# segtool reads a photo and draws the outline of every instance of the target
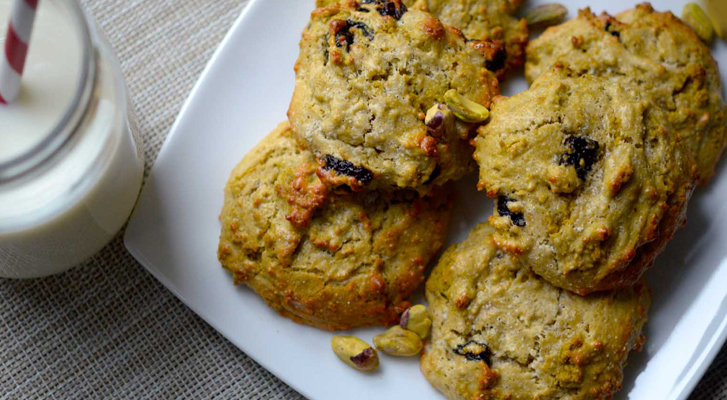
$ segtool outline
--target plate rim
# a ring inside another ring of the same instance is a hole
[[[142,250],[136,247],[132,234],[134,230],[130,229],[135,223],[137,211],[135,207],[125,230],[123,238],[124,247],[148,272],[187,307],[239,350],[287,385],[307,398],[313,398],[313,394],[303,387],[287,380],[272,363],[257,358],[246,351],[243,344],[210,319],[210,315],[202,311],[194,302],[188,300],[183,294],[145,255]],[[205,84],[212,70],[236,33],[247,22],[248,14],[265,0],[249,0],[231,26],[213,53],[182,105],[157,155],[150,168],[148,176],[144,182],[141,195],[153,179],[156,162],[168,151],[171,142],[199,91]],[[672,387],[669,398],[673,400],[686,400],[700,382],[718,354],[727,341],[727,313],[725,313],[714,332],[708,339],[707,345],[699,352],[692,353],[697,361],[684,374],[689,378],[683,378]]]
[[[209,314],[203,312],[192,302],[187,299],[170,280],[147,259],[143,252],[134,246],[132,235],[133,229],[129,229],[135,221],[136,211],[136,204],[125,229],[123,239],[124,246],[135,259],[157,280],[186,306],[214,330],[247,356],[294,390],[307,398],[312,398],[312,393],[282,377],[275,366],[248,353],[240,342],[226,332],[209,318]],[[168,144],[173,138],[196,95],[207,79],[218,59],[225,50],[229,43],[244,23],[251,10],[265,0],[249,0],[231,26],[213,53],[183,104],[172,125],[167,136],[163,142],[159,152],[150,169],[148,177],[144,182],[139,198],[141,197],[148,184],[154,178],[154,168],[156,161],[164,155],[169,148]]]
[[[678,400],[686,400],[692,393],[698,384],[703,378],[707,371],[712,365],[716,357],[727,341],[727,314],[725,314],[719,324],[713,335],[709,339],[708,345],[699,353],[693,355],[698,355],[697,360],[701,360],[686,371],[689,377],[683,385],[678,385],[673,388],[679,391],[674,394],[673,399]]]

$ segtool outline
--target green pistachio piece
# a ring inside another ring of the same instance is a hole
[[[404,329],[417,333],[421,339],[425,339],[428,335],[432,324],[427,308],[422,305],[415,305],[406,310],[402,315],[400,321],[400,326]]]
[[[712,23],[712,25],[717,36],[726,41],[727,41],[727,3],[723,0],[706,0],[702,3],[706,5],[706,12]]]
[[[525,19],[528,25],[531,26],[543,27],[557,24],[567,15],[567,9],[563,5],[555,3],[550,4],[546,4],[531,8],[525,13]]]
[[[439,138],[445,135],[445,132],[454,130],[454,121],[455,117],[453,113],[449,110],[447,106],[442,104],[436,104],[427,111],[425,118],[425,122],[428,132],[434,137]]]
[[[334,336],[331,341],[332,348],[334,352],[343,362],[356,369],[363,372],[373,372],[379,367],[379,359],[377,351],[365,342],[353,336]]]
[[[485,121],[489,116],[489,110],[485,107],[463,96],[454,89],[450,89],[444,94],[445,103],[454,114],[458,118],[463,121],[471,123],[477,123]]]
[[[380,350],[385,353],[394,356],[413,356],[419,353],[423,347],[423,342],[417,333],[403,329],[398,325],[389,329],[384,333],[377,335],[373,338],[374,345]]]
[[[714,29],[712,23],[707,15],[700,6],[694,3],[687,3],[682,10],[682,19],[701,39],[707,43],[711,41],[714,35]]]

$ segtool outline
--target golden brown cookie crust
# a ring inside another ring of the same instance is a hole
[[[515,14],[522,4],[522,0],[417,0],[416,6],[435,15],[445,24],[460,28],[467,39],[500,41],[504,43],[506,50],[507,68],[497,69],[501,78],[507,70],[521,66],[525,61],[525,48],[528,42],[528,30],[526,21],[522,18],[517,18]]]
[[[409,9],[397,0],[368,3],[345,2],[314,10],[309,26],[303,33],[300,56],[296,64],[296,85],[288,114],[293,130],[301,143],[314,152],[321,163],[320,176],[328,186],[348,185],[352,190],[413,188],[425,193],[432,187],[460,178],[474,166],[471,160],[472,149],[468,142],[478,125],[457,120],[453,127],[437,138],[429,133],[425,124],[425,113],[431,107],[444,102],[444,93],[453,88],[468,98],[487,107],[499,90],[496,76],[487,69],[488,59],[496,53],[474,41],[466,42],[459,30],[446,26],[426,12]]]
[[[507,70],[521,66],[525,60],[525,50],[528,40],[528,28],[525,19],[514,16],[522,4],[522,0],[403,0],[404,6],[429,12],[439,19],[445,24],[460,29],[466,38],[473,40],[487,40],[503,42],[506,50],[503,68],[496,68],[497,77],[502,77]],[[325,7],[341,2],[350,2],[350,0],[317,0],[316,7]]]
[[[246,155],[231,174],[225,190],[225,202],[220,216],[221,230],[218,257],[223,266],[230,271],[236,284],[244,283],[258,293],[268,304],[282,315],[300,323],[331,330],[373,325],[388,325],[396,322],[400,314],[411,305],[408,299],[423,280],[425,267],[442,246],[447,230],[451,208],[450,197],[439,189],[424,199],[412,191],[377,192],[373,191],[344,195],[329,192],[316,176],[317,163],[313,154],[299,147],[287,122],[281,124]]]
[[[722,85],[717,66],[708,48],[690,28],[670,12],[656,12],[647,2],[613,17],[605,13],[597,17],[588,9],[581,10],[577,18],[547,30],[527,46],[526,78],[531,82],[557,62],[566,63],[573,69],[607,77],[629,86],[643,98],[653,102],[665,111],[675,133],[691,152],[699,167],[700,183],[707,184],[727,143],[727,108],[722,97]]]
[[[635,283],[683,222],[687,202],[693,190],[694,162],[673,133],[661,109],[635,96],[610,80],[577,72],[557,64],[552,70],[538,78],[527,91],[495,103],[491,111],[490,122],[481,128],[475,142],[475,157],[480,167],[479,187],[498,202],[490,221],[497,230],[494,239],[500,248],[521,258],[523,262],[552,284],[581,294],[624,287]]]
[[[594,294],[583,297],[552,286],[518,263],[516,258],[500,251],[493,238],[494,229],[485,223],[474,229],[465,241],[446,250],[427,281],[426,294],[433,323],[430,340],[421,357],[421,369],[427,379],[451,400],[521,400],[558,398],[566,400],[589,399],[610,399],[621,386],[626,359],[631,350],[640,350],[645,340],[641,332],[650,302],[649,290],[643,283],[621,290]]]

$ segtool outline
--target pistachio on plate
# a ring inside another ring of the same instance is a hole
[[[432,323],[426,307],[422,305],[416,305],[407,309],[402,315],[400,321],[400,326],[404,329],[417,333],[421,339],[425,339],[428,336]]]
[[[353,336],[334,336],[331,341],[333,351],[343,362],[356,369],[363,372],[373,372],[378,368],[379,364],[378,352],[365,342]]]
[[[727,41],[727,3],[723,0],[703,0],[703,4],[706,4],[706,12],[712,23],[713,28],[717,36],[726,41]]]
[[[550,4],[545,4],[531,8],[526,13],[524,18],[529,26],[538,27],[543,27],[557,24],[563,20],[567,13],[567,8],[560,4],[552,3]]]
[[[700,6],[694,3],[687,3],[682,10],[682,20],[704,41],[708,43],[711,41],[714,35],[714,29],[712,23],[707,15]]]
[[[381,334],[374,336],[373,341],[376,347],[384,353],[394,356],[413,356],[419,353],[423,347],[423,343],[420,337],[417,333],[407,330],[401,328],[401,326],[396,325],[385,332]]]

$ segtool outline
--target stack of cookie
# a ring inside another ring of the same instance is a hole
[[[727,142],[727,112],[721,96],[720,78],[707,47],[679,20],[643,5],[614,17],[582,11],[577,19],[549,29],[525,49],[528,34],[525,21],[514,17],[520,0],[319,0],[301,39],[295,89],[286,120],[248,154],[233,171],[226,187],[218,257],[237,283],[247,284],[282,315],[304,324],[331,330],[396,323],[425,277],[425,269],[445,242],[452,205],[450,184],[479,166],[479,187],[497,202],[492,216],[463,242],[445,251],[425,286],[433,324],[430,338],[420,360],[426,378],[450,399],[608,399],[619,389],[628,352],[641,347],[650,296],[641,276],[684,220],[686,206],[696,182],[706,183]],[[531,89],[510,98],[499,97],[498,78],[524,62]]]
[[[474,157],[479,166],[479,188],[497,201],[488,223],[478,226],[465,241],[446,251],[427,282],[426,292],[433,320],[432,337],[421,360],[422,371],[432,384],[452,399],[610,399],[621,386],[623,367],[630,349],[639,349],[645,341],[641,333],[651,297],[641,277],[685,219],[686,206],[696,183],[707,183],[727,141],[727,110],[721,96],[721,81],[707,45],[672,13],[657,13],[646,3],[614,17],[604,14],[597,17],[587,9],[580,12],[578,18],[549,29],[527,47],[526,75],[532,86],[514,97],[495,100],[488,123],[479,129]]]
[[[235,283],[246,283],[282,315],[301,323],[331,330],[395,323],[410,305],[409,298],[425,279],[425,269],[445,242],[453,201],[447,182],[459,179],[474,168],[470,141],[485,118],[493,98],[499,94],[497,76],[522,59],[527,32],[524,23],[518,24],[510,14],[515,8],[498,11],[482,8],[476,12],[500,15],[501,20],[520,29],[519,34],[492,25],[478,42],[465,37],[459,29],[446,25],[430,13],[397,0],[329,2],[313,12],[302,37],[296,71],[296,87],[289,109],[289,121],[282,124],[241,160],[226,185],[218,256],[223,266],[232,273]],[[504,39],[520,49],[508,59]],[[459,108],[449,109],[447,101]]]

